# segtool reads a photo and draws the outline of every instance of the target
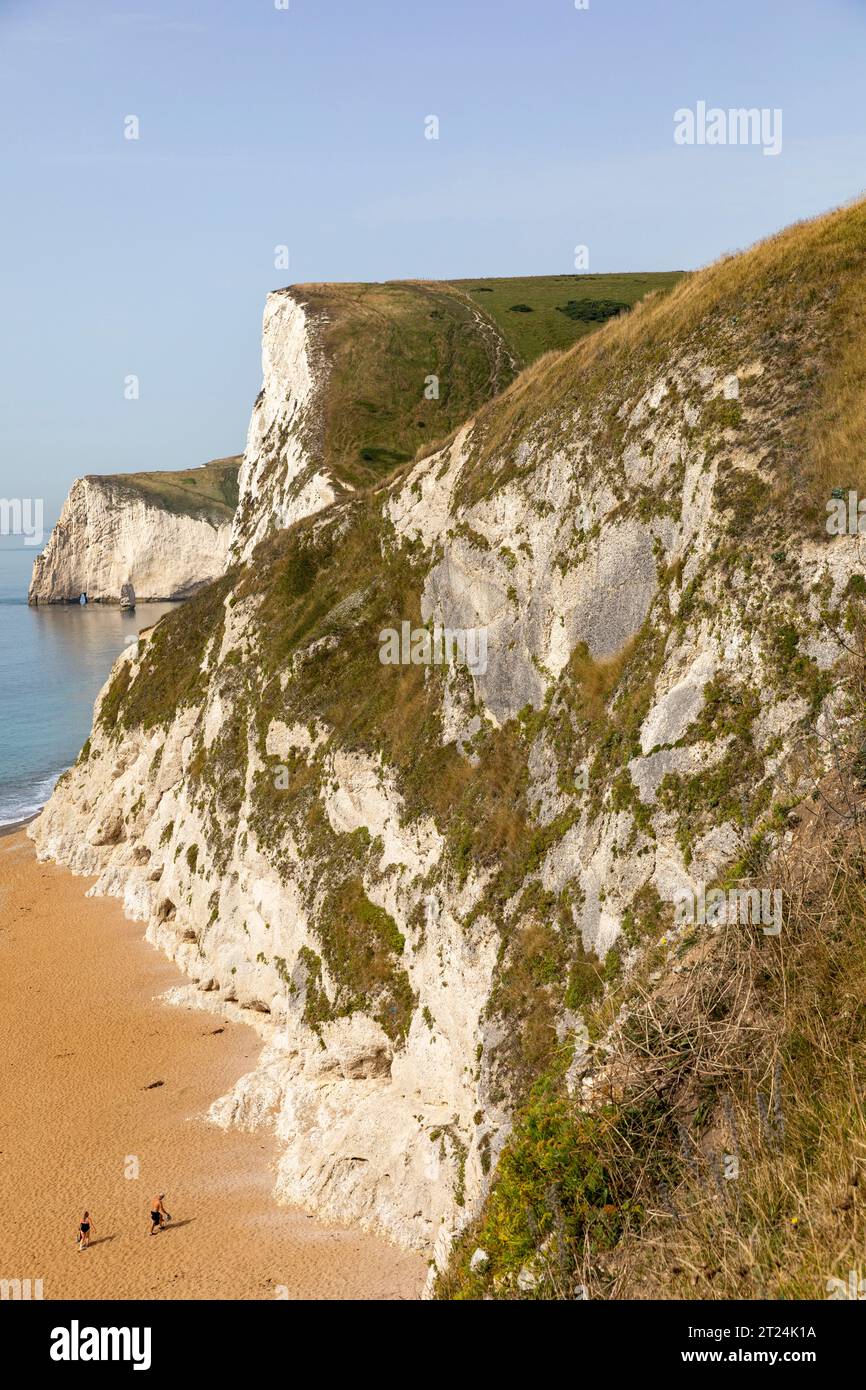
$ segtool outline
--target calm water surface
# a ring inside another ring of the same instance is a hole
[[[36,549],[23,547],[16,549],[0,548],[0,827],[33,815],[45,803],[60,773],[74,762],[90,730],[94,700],[125,642],[177,605],[169,604],[141,604],[133,614],[121,613],[118,607],[103,605],[57,605],[28,608],[27,591]]]

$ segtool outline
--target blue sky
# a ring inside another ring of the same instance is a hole
[[[560,273],[572,270],[574,244],[588,244],[592,271],[693,268],[793,221],[852,198],[866,187],[866,125],[862,101],[866,48],[866,0],[595,0],[582,12],[569,0],[293,0],[286,12],[269,0],[0,1],[0,122],[2,145],[0,495],[43,496],[52,521],[73,478],[82,473],[182,467],[242,449],[250,408],[260,383],[259,336],[266,291],[292,281]],[[778,159],[752,147],[680,148],[673,141],[673,112],[702,100],[712,105],[782,108],[784,140]],[[124,377],[140,377],[140,400],[124,400]],[[122,138],[127,115],[140,118],[140,140]],[[289,271],[274,269],[274,247],[289,246]],[[425,116],[439,116],[439,140],[424,139]]]

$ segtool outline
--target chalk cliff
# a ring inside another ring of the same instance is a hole
[[[233,523],[230,548],[232,562],[247,559],[268,530],[285,527],[334,501],[337,493],[328,472],[317,461],[318,422],[327,370],[306,307],[287,290],[269,295],[265,308],[262,333],[263,386],[253,408],[239,480],[239,504]]]
[[[656,969],[674,968],[682,938],[671,926],[675,895],[718,880],[757,842],[769,856],[782,837],[777,809],[809,794],[834,757],[830,739],[856,717],[842,679],[853,612],[865,591],[857,536],[827,537],[823,505],[845,440],[859,289],[866,265],[866,210],[862,204],[718,264],[566,352],[533,365],[437,448],[372,487],[346,463],[339,478],[310,444],[330,388],[300,292],[270,299],[265,319],[265,384],[250,427],[230,571],[122,654],[98,701],[92,737],[31,831],[40,852],[98,878],[93,892],[114,894],[191,978],[186,997],[249,1019],[263,1037],[260,1062],[212,1112],[219,1124],[272,1125],[283,1144],[276,1187],[287,1201],[380,1230],[445,1262],[452,1237],[481,1210],[520,1103],[567,1052],[566,1093],[580,1095],[604,1061],[586,1030],[587,1009],[653,950]],[[407,665],[382,662],[383,633],[403,624],[486,630],[486,663],[436,665],[422,639]]]
[[[35,560],[28,598],[30,604],[76,602],[84,592],[90,602],[120,603],[122,586],[131,582],[138,602],[184,599],[225,570],[237,488],[238,460],[217,460],[200,469],[177,472],[84,477],[75,481],[43,552]]]

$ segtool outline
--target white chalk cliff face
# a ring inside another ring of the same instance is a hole
[[[224,570],[232,525],[227,517],[219,520],[167,510],[103,477],[89,476],[75,481],[44,550],[35,560],[28,599],[31,604],[76,602],[83,592],[91,602],[120,603],[122,585],[132,583],[138,602],[185,599]]]
[[[192,980],[191,989],[172,992],[177,1003],[198,1002],[256,1026],[264,1046],[258,1063],[210,1113],[218,1125],[271,1126],[284,1142],[275,1188],[282,1199],[328,1218],[380,1231],[403,1246],[430,1251],[441,1228],[450,1229],[460,1208],[481,1198],[488,1163],[473,1116],[483,1102],[483,1082],[471,1072],[484,1032],[482,1018],[496,962],[498,937],[490,924],[467,940],[459,920],[478,892],[422,892],[442,864],[442,839],[430,823],[407,824],[400,794],[376,760],[327,748],[333,740],[321,729],[318,744],[303,726],[271,725],[268,743],[282,757],[305,760],[322,782],[321,807],[333,836],[343,840],[359,831],[375,837],[378,859],[366,884],[367,896],[406,931],[405,970],[416,1001],[406,1036],[391,1037],[371,1010],[313,1022],[310,1002],[318,991],[335,996],[338,986],[318,958],[321,946],[308,906],[327,867],[289,837],[278,870],[242,812],[227,863],[217,868],[207,852],[204,818],[184,780],[196,724],[201,718],[205,743],[217,740],[224,708],[217,695],[194,715],[152,735],[134,735],[115,746],[94,729],[86,774],[74,768],[32,831],[40,854],[60,860],[78,873],[100,875],[90,893],[118,895],[130,917],[145,921],[147,938],[176,961]],[[147,657],[146,638],[126,652],[134,672]],[[243,619],[233,624],[224,654],[243,638]],[[144,800],[129,819],[133,788]],[[248,777],[266,765],[254,755]]]
[[[303,307],[283,293],[267,302],[264,388],[250,430],[233,554],[239,567],[122,654],[100,698],[91,740],[30,831],[41,854],[98,877],[92,892],[113,894],[190,977],[189,998],[252,1021],[264,1041],[259,1063],[212,1112],[218,1124],[272,1125],[283,1144],[276,1189],[281,1197],[325,1216],[359,1223],[443,1259],[450,1240],[482,1202],[534,1055],[573,1043],[577,1084],[583,1023],[566,987],[585,950],[635,960],[642,911],[716,879],[759,831],[773,839],[772,806],[807,793],[847,715],[834,678],[845,653],[838,637],[859,565],[857,538],[815,539],[782,503],[765,512],[779,458],[795,457],[802,436],[790,396],[797,372],[765,342],[761,305],[708,316],[693,341],[664,343],[664,304],[655,310],[646,354],[618,323],[533,376],[387,490],[331,504],[302,441],[318,386]],[[424,622],[488,630],[486,670],[386,667],[378,659],[379,630],[413,616],[413,591]],[[779,329],[790,350],[819,357],[830,335],[816,300],[805,299]],[[264,534],[272,535],[267,558],[241,563]]]
[[[253,408],[239,481],[240,497],[232,532],[230,551],[231,564],[247,561],[258,543],[272,530],[287,528],[297,521],[332,504],[336,496],[333,480],[317,461],[320,452],[321,428],[319,413],[327,377],[324,354],[318,348],[315,318],[289,288],[269,294],[265,305],[262,336],[262,388]]]

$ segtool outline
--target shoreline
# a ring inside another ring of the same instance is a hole
[[[141,924],[128,921],[115,899],[84,896],[92,880],[75,877],[65,867],[37,861],[33,844],[20,829],[1,835],[0,858],[0,1044],[10,1084],[0,1094],[0,1201],[10,1218],[0,1230],[0,1279],[43,1279],[44,1299],[418,1299],[426,1272],[426,1259],[355,1229],[325,1224],[303,1212],[277,1205],[272,1191],[278,1146],[271,1128],[223,1130],[205,1119],[209,1107],[255,1065],[263,1044],[254,1029],[192,1005],[168,1004],[159,996],[187,980],[169,960],[145,941]],[[148,1237],[150,1198],[163,1190],[174,1222],[152,1239]],[[95,1237],[89,1250],[77,1252],[74,1234],[84,1208],[91,1211]]]
[[[5,825],[0,825],[0,838],[7,837],[25,831],[27,826],[37,819],[39,815],[44,808],[43,806],[25,818]]]

